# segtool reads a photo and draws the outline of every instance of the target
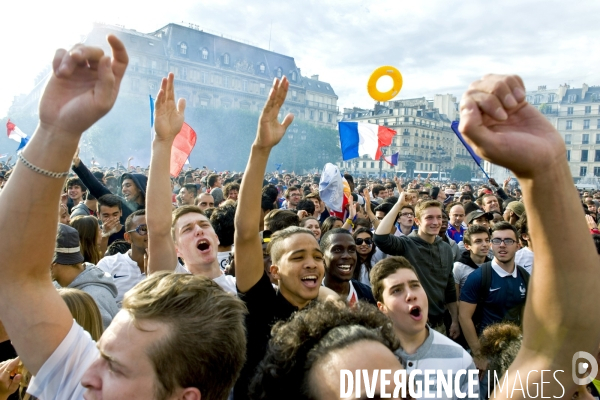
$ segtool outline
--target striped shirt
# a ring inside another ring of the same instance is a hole
[[[396,355],[400,358],[408,376],[412,371],[417,369],[422,371],[429,370],[441,370],[447,378],[448,369],[451,371],[452,382],[454,382],[454,376],[460,370],[466,370],[460,379],[460,391],[468,394],[469,389],[468,384],[468,370],[475,370],[476,368],[472,358],[460,345],[436,331],[427,326],[429,334],[425,341],[417,350],[414,354],[408,354],[401,348],[396,351]],[[429,388],[429,393],[435,394],[435,398],[450,399],[456,399],[456,390],[453,390],[453,397],[446,397],[443,388],[441,397],[437,397],[436,375],[431,375],[433,379],[433,383]],[[415,382],[420,381],[423,386],[423,396],[425,398],[424,375],[415,375]],[[479,384],[473,386],[472,390],[478,399],[479,388]]]

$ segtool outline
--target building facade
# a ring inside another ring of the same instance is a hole
[[[431,101],[424,98],[408,99],[379,103],[371,110],[355,108],[351,109],[344,109],[342,120],[371,123],[386,126],[397,131],[391,146],[383,149],[386,156],[399,152],[399,164],[394,167],[383,161],[381,165],[381,170],[388,178],[392,175],[408,175],[420,173],[424,179],[424,174],[440,172],[445,172],[447,177],[451,169],[458,164],[468,165],[472,170],[475,165],[471,157],[455,136],[451,128],[452,119],[440,111],[440,107],[455,118],[457,109],[456,98],[451,95],[436,95],[435,100]],[[340,163],[340,168],[360,175],[373,176],[379,176],[380,170],[380,160],[373,160],[366,156]]]
[[[572,88],[567,83],[555,89],[548,89],[544,86],[539,86],[537,90],[527,92],[527,101],[538,108],[556,128],[564,139],[567,150],[567,156],[572,176],[576,182],[585,177],[600,177],[600,87],[583,84],[581,88]]]
[[[286,76],[290,82],[289,92],[281,114],[292,112],[297,118],[317,124],[336,128],[338,112],[337,96],[329,83],[321,81],[318,76],[304,77],[294,58],[203,31],[196,25],[185,26],[169,24],[151,33],[146,34],[118,26],[96,24],[83,42],[110,51],[105,39],[107,34],[114,34],[124,42],[130,58],[129,65],[121,86],[121,93],[143,97],[147,99],[149,95],[155,96],[160,86],[161,79],[171,72],[175,73],[176,96],[186,98],[187,107],[236,108],[260,112],[267,98],[274,78]],[[50,69],[48,68],[37,78],[35,87],[29,95],[17,97],[12,107],[23,108],[36,107]]]

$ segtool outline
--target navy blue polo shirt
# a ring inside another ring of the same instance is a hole
[[[524,303],[526,298],[527,287],[523,278],[515,266],[513,273],[509,274],[500,267],[494,259],[492,262],[492,277],[489,292],[484,304],[481,320],[478,331],[478,335],[489,325],[494,323],[501,322],[505,317],[509,310]],[[469,275],[460,293],[460,300],[472,304],[477,304],[480,297],[480,290],[482,278],[482,268],[478,268]]]

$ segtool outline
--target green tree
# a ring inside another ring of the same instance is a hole
[[[471,180],[471,169],[470,167],[466,165],[458,164],[452,170],[451,175],[453,180],[464,182],[467,182]]]

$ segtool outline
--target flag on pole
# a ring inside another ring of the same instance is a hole
[[[384,159],[387,163],[393,166],[396,166],[398,163],[398,158],[399,154],[398,152],[386,157],[385,155]]]
[[[0,159],[5,158],[9,155],[7,154],[0,154]]]
[[[369,155],[374,160],[378,160],[382,154],[381,148],[390,145],[397,132],[389,128],[375,124],[352,122],[338,122],[343,160],[345,161],[365,155]]]
[[[489,177],[483,168],[481,164],[482,160],[482,158],[476,154],[474,150],[467,144],[463,137],[461,133],[458,129],[459,123],[458,121],[454,121],[451,123],[451,127],[455,134],[471,156],[475,162],[477,164],[484,174],[488,179],[489,181]]]
[[[6,125],[7,127],[7,132],[8,138],[12,139],[19,143],[19,147],[17,148],[17,152],[25,147],[29,140],[28,135],[23,132],[13,123],[9,119]]]
[[[276,170],[279,171],[283,164],[281,163],[276,163],[275,166],[276,166]]]

